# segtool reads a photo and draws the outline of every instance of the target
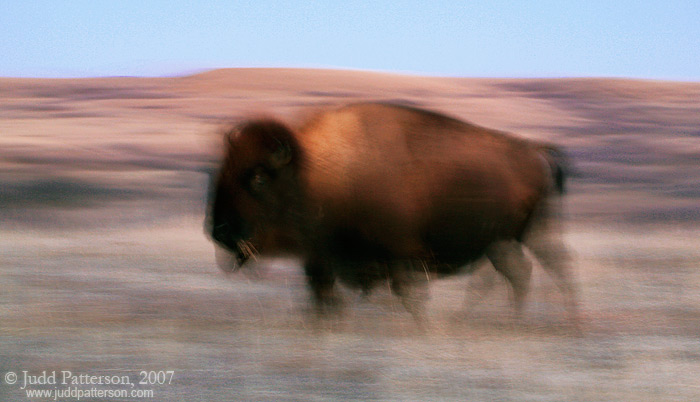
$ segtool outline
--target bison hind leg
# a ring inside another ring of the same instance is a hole
[[[524,243],[543,268],[553,280],[563,295],[571,323],[578,327],[578,318],[577,289],[574,282],[571,264],[571,256],[564,242],[561,224],[561,206],[560,201],[557,197],[553,197],[542,206],[534,219],[530,229],[524,238]]]
[[[570,263],[570,256],[568,250],[562,242],[560,238],[549,236],[539,236],[526,242],[527,247],[537,259],[541,266],[553,280],[563,295],[567,310],[570,320],[574,325],[578,325],[578,317],[577,290],[573,280]]]
[[[468,286],[467,293],[464,303],[464,312],[467,313],[483,302],[491,291],[495,287],[498,276],[498,273],[490,267],[483,266],[475,262],[476,268],[471,270],[467,286]]]
[[[491,245],[486,252],[487,256],[496,270],[503,275],[510,284],[512,288],[514,297],[514,302],[516,313],[520,316],[524,308],[527,295],[529,292],[532,269],[532,265],[529,259],[525,255],[521,243],[515,240],[502,240]]]

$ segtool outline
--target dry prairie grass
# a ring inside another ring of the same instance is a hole
[[[173,384],[156,388],[156,400],[460,400],[675,401],[700,399],[700,253],[697,246],[700,215],[700,83],[591,79],[532,80],[431,78],[357,72],[310,70],[243,69],[214,71],[182,78],[117,78],[66,80],[0,79],[0,239],[0,272],[4,288],[0,296],[0,371],[68,370],[93,374],[112,372],[136,376],[140,370],[176,370]],[[201,230],[208,174],[217,161],[217,135],[222,123],[265,111],[293,121],[308,107],[367,99],[404,100],[484,125],[558,143],[566,149],[573,167],[566,205],[566,239],[575,256],[584,327],[582,335],[566,331],[562,301],[550,280],[538,270],[524,320],[512,321],[505,284],[501,282],[485,300],[464,312],[467,277],[439,281],[431,284],[430,331],[422,335],[388,292],[381,289],[364,302],[347,290],[345,315],[316,326],[305,314],[306,288],[294,261],[267,261],[253,272],[226,277],[215,266],[212,249]],[[0,391],[3,400],[25,400],[18,389],[2,383]]]

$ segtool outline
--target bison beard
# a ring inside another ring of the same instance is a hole
[[[526,244],[555,280],[565,296],[570,314],[575,314],[575,290],[570,277],[567,254],[554,228],[556,207],[563,188],[562,154],[554,147],[531,142],[500,132],[480,127],[433,112],[395,104],[363,103],[320,112],[295,131],[275,120],[255,120],[231,129],[226,138],[226,155],[211,188],[206,229],[217,245],[233,255],[234,269],[258,253],[292,252],[301,257],[314,299],[321,312],[334,304],[334,284],[336,279],[367,292],[385,280],[409,312],[421,321],[427,280],[439,276],[469,271],[469,264],[485,256],[512,286],[516,310],[522,310],[530,282],[531,264],[522,251]]]

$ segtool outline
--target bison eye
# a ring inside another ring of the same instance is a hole
[[[250,179],[250,186],[251,190],[257,192],[261,191],[267,187],[270,178],[268,174],[261,170],[259,170],[254,172]]]

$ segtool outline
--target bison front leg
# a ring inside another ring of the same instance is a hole
[[[331,265],[322,261],[312,260],[306,263],[304,267],[307,280],[311,291],[316,312],[321,315],[332,312],[336,312],[339,308],[340,302],[334,290],[334,286],[336,277],[335,273]]]
[[[427,327],[427,319],[425,311],[425,307],[428,297],[428,290],[429,274],[427,268],[422,261],[409,260],[392,263],[390,270],[390,288],[395,295],[398,296],[403,306],[413,317],[421,329]]]

